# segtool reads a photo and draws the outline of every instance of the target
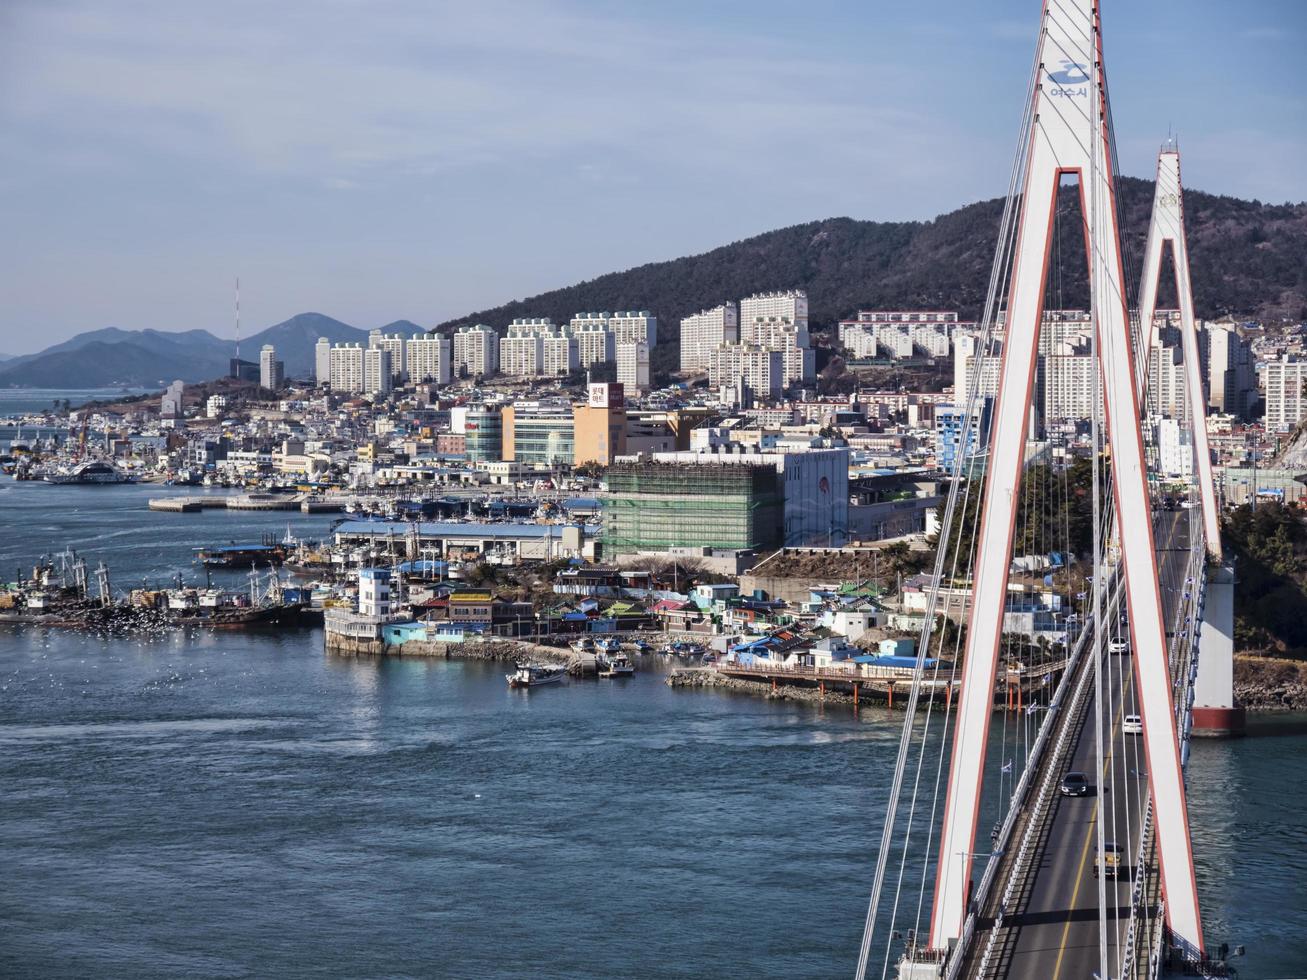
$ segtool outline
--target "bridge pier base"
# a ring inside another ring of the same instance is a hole
[[[1245,710],[1233,702],[1233,598],[1235,578],[1230,565],[1220,565],[1209,570],[1199,644],[1198,670],[1194,685],[1194,699],[1192,713],[1192,734],[1196,737],[1225,737],[1241,735],[1244,730]]]

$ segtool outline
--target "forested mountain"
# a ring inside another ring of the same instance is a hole
[[[460,317],[439,325],[442,332],[479,321],[503,330],[511,318],[542,315],[563,323],[580,310],[649,309],[659,317],[658,364],[669,365],[682,316],[765,289],[806,288],[813,325],[826,328],[860,308],[957,310],[967,317],[977,317],[983,306],[1004,201],[995,199],[965,207],[929,221],[888,223],[832,218],[776,230],[695,256],[644,265]],[[1195,301],[1200,317],[1233,315],[1252,318],[1307,318],[1307,204],[1274,205],[1187,190],[1185,204]],[[1049,301],[1072,308],[1087,305],[1086,271],[1076,189],[1065,187],[1059,201],[1056,244],[1050,265]],[[1119,190],[1128,281],[1135,283],[1153,197],[1153,182],[1124,177]]]
[[[996,199],[967,206],[929,221],[888,223],[832,218],[776,230],[698,255],[643,265],[447,321],[437,328],[448,333],[461,324],[485,322],[503,331],[513,317],[546,316],[561,324],[580,311],[648,309],[660,318],[654,367],[665,370],[676,365],[680,318],[698,310],[764,290],[802,288],[808,291],[813,327],[828,328],[860,308],[957,310],[966,318],[978,317],[984,304],[1003,201]],[[1195,300],[1199,316],[1307,320],[1307,204],[1273,205],[1188,190],[1185,202]],[[198,381],[224,375],[236,345],[202,330],[175,332],[110,328],[88,332],[39,353],[0,362],[0,386],[92,387],[117,383],[151,385],[176,379]],[[366,332],[319,313],[303,313],[242,340],[242,357],[256,361],[261,344],[273,343],[290,376],[306,376],[313,370],[313,346],[321,335],[335,342],[366,342]],[[1070,308],[1088,305],[1083,237],[1075,188],[1065,188],[1060,198],[1048,284],[1050,304]],[[1153,192],[1152,182],[1125,177],[1119,190],[1128,285],[1136,284]],[[407,335],[423,328],[400,319],[382,329]],[[1164,280],[1162,305],[1174,301]]]

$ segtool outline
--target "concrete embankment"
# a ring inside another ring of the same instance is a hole
[[[539,645],[527,642],[508,640],[450,643],[414,639],[401,644],[386,645],[380,640],[330,634],[327,648],[330,653],[349,656],[390,656],[416,658],[464,659],[498,662],[515,662],[521,660],[531,660],[549,663],[571,663],[576,658],[568,648]]]
[[[1234,691],[1236,703],[1249,711],[1263,712],[1286,711],[1307,711],[1307,661],[1292,660],[1249,655],[1236,655],[1234,667]]]
[[[679,668],[669,675],[667,683],[674,688],[722,690],[775,700],[787,700],[829,704],[854,705],[854,698],[848,690],[827,689],[824,693],[816,686],[778,684],[774,690],[769,681],[745,679],[730,677],[710,668]],[[872,700],[871,692],[865,691],[860,695],[859,703],[866,704]]]

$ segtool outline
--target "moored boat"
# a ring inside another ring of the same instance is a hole
[[[510,688],[530,688],[561,681],[565,675],[567,669],[561,665],[545,664],[537,662],[523,662],[517,664],[516,671],[505,676]]]
[[[597,672],[598,676],[602,678],[623,678],[633,676],[635,669],[633,664],[627,655],[620,653],[603,655],[599,662]]]

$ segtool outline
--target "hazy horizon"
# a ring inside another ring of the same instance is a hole
[[[311,309],[366,329],[406,317],[424,326],[609,272],[703,251],[780,227],[836,215],[879,221],[924,220],[1003,192],[1039,19],[1039,0],[1012,0],[980,9],[956,0],[919,8],[879,10],[845,1],[807,5],[725,2],[708,10],[677,0],[645,10],[596,3],[497,1],[475,6],[411,2],[258,5],[242,0],[215,7],[134,0],[104,10],[83,0],[46,4],[19,0],[0,11],[0,117],[10,137],[0,149],[0,200],[12,228],[2,247],[0,352],[23,355],[95,328],[206,330],[227,340],[233,333],[232,277],[241,276],[243,332],[247,335]],[[1103,12],[1122,171],[1150,180],[1156,148],[1171,130],[1179,134],[1188,188],[1272,202],[1304,200],[1307,100],[1296,77],[1296,53],[1307,33],[1307,9],[1292,0],[1268,0],[1252,8],[1167,0],[1145,10],[1112,4]]]

